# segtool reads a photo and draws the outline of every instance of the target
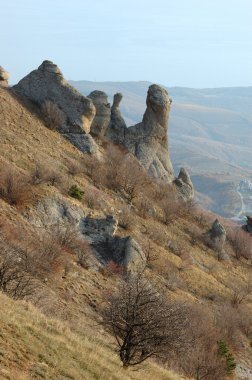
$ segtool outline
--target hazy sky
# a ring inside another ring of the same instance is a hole
[[[29,72],[37,67],[45,59],[49,59],[58,64],[66,78],[76,80],[109,81],[146,80],[172,86],[209,87],[232,86],[252,86],[252,0],[42,0],[0,0],[0,65],[4,66],[11,74],[11,84],[15,83]]]

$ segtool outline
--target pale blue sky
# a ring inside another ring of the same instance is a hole
[[[53,60],[61,69],[66,78],[76,80],[109,81],[146,80],[172,86],[205,87],[236,86],[245,86],[252,85],[252,0],[42,0],[0,0],[0,65],[4,66],[11,74],[11,84],[15,83],[30,71],[36,68],[45,59]]]

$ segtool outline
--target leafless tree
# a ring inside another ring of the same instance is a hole
[[[7,245],[1,238],[0,241],[0,249],[1,253],[0,260],[0,289],[5,293],[16,299],[26,298],[31,295],[34,291],[36,286],[34,280],[30,274],[27,270],[27,266],[28,258],[25,251],[17,250],[12,247]]]
[[[153,286],[141,275],[137,275],[129,277],[121,283],[117,294],[111,297],[109,307],[104,314],[104,321],[110,328],[117,342],[120,358],[124,367],[138,365],[150,357],[154,356],[158,357],[164,355],[169,350],[177,350],[181,348],[184,343],[184,332],[189,323],[189,317],[185,305],[165,300]]]

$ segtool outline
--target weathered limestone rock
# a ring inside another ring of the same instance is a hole
[[[98,147],[94,140],[90,134],[68,133],[64,133],[63,136],[82,152],[87,153],[89,153],[95,155],[99,158],[99,152]]]
[[[179,192],[182,197],[185,201],[192,200],[194,197],[194,189],[193,184],[190,178],[190,176],[186,169],[185,168],[181,168],[179,175],[174,181],[175,185],[176,185]]]
[[[93,248],[99,260],[105,264],[112,260],[116,263],[124,266],[127,271],[135,271],[143,269],[146,263],[146,258],[141,248],[135,240],[130,236],[125,237],[123,238],[115,235],[117,229],[118,221],[112,216],[107,216],[106,219],[83,218],[80,223],[80,229]]]
[[[103,136],[105,135],[109,125],[111,117],[111,113],[110,104],[108,101],[108,97],[107,97],[106,93],[105,93],[101,91],[92,91],[88,96],[93,102],[95,106],[96,110],[96,114],[95,117],[92,122],[91,127],[91,134],[98,136]]]
[[[123,96],[121,93],[116,93],[114,96],[113,104],[111,108],[111,120],[106,134],[108,138],[112,140],[117,143],[123,144],[124,143],[125,135],[127,128],[126,124],[120,111],[119,106]]]
[[[220,223],[217,218],[212,225],[212,226],[208,232],[207,233],[207,234],[209,238],[209,242],[212,247],[213,248],[219,252],[222,252],[223,250],[224,244],[226,240],[226,233],[225,229]]]
[[[33,225],[37,227],[47,227],[60,224],[69,223],[78,226],[80,219],[84,217],[84,213],[82,208],[77,206],[72,203],[67,201],[63,198],[55,197],[48,197],[39,201],[36,207],[30,209],[26,211],[24,215],[29,221]]]
[[[143,270],[146,264],[146,258],[140,246],[131,236],[128,236],[124,238],[119,237],[115,237],[111,242],[110,247],[112,258],[112,260],[124,266],[127,270],[132,272],[139,271]]]
[[[242,226],[243,230],[251,234],[252,236],[252,217],[250,216],[246,216],[247,220],[247,224]]]
[[[9,74],[7,71],[6,72],[2,66],[0,66],[0,86],[5,87],[7,87],[8,86]]]
[[[95,108],[91,100],[82,95],[65,80],[59,68],[50,61],[45,60],[38,69],[33,71],[21,80],[14,88],[18,92],[35,102],[41,107],[46,101],[53,101],[66,115],[66,124],[63,128],[63,132],[68,133],[89,133],[91,124],[95,114]]]
[[[171,182],[174,178],[172,165],[169,157],[168,138],[168,122],[170,107],[169,97],[167,91],[163,88],[153,83],[149,88],[146,102],[147,106],[142,122],[134,126],[127,128],[126,127],[118,111],[119,111],[118,106],[121,98],[118,94],[115,100],[114,110],[112,110],[112,122],[109,128],[108,136],[116,142],[120,142],[127,147],[130,152],[134,154],[146,170],[150,176]]]
[[[117,228],[118,222],[112,215],[108,215],[105,219],[95,219],[87,217],[87,218],[82,219],[81,223],[80,224],[80,228],[82,233],[91,237],[93,241],[105,241],[109,237],[114,236],[115,233]]]

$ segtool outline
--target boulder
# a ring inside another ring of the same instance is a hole
[[[118,222],[113,216],[109,215],[104,219],[98,219],[87,217],[82,219],[80,223],[80,228],[81,232],[86,238],[92,246],[97,258],[104,264],[105,264],[111,261],[123,266],[128,271],[135,271],[142,270],[146,263],[146,258],[139,244],[130,236],[125,237],[115,236],[116,233]]]
[[[178,191],[181,196],[185,201],[192,200],[194,197],[194,189],[193,184],[190,178],[190,176],[186,169],[182,167],[178,176],[174,181],[174,182],[177,187]]]
[[[7,87],[8,86],[9,74],[7,71],[6,72],[2,66],[0,66],[0,86],[5,87]]]
[[[207,235],[209,239],[209,245],[214,249],[219,252],[222,252],[224,247],[224,244],[226,240],[226,233],[225,229],[218,220],[219,219],[216,219],[207,233]]]
[[[46,101],[50,101],[56,104],[66,115],[66,122],[62,129],[62,132],[67,133],[77,133],[81,134],[90,132],[90,127],[95,115],[95,107],[92,100],[82,95],[65,80],[59,68],[55,64],[50,61],[46,60],[35,70],[22,79],[14,88],[19,93],[20,93],[39,105],[41,107]]]
[[[92,122],[91,127],[91,134],[95,135],[96,136],[103,136],[106,134],[108,127],[110,123],[111,115],[110,103],[108,102],[108,98],[105,92],[99,91],[92,91],[88,96],[92,101],[95,106],[96,110],[96,114],[95,117]]]

